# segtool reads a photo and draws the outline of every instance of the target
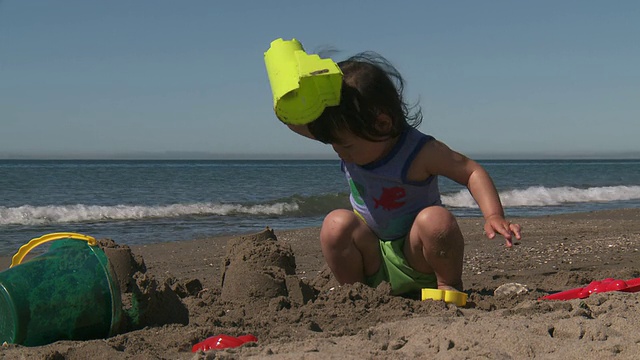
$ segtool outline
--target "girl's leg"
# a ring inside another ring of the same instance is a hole
[[[351,284],[357,282],[364,282],[366,276],[370,276],[376,273],[381,264],[381,257],[378,239],[365,223],[357,217],[353,211],[338,208],[327,215],[323,222],[320,234],[321,248],[326,262],[339,283],[344,284]]]
[[[432,206],[422,210],[416,218],[409,234],[409,241],[405,242],[404,254],[411,267],[420,272],[427,273],[436,273],[439,289],[453,289],[462,290],[462,272],[464,249],[464,240],[455,218],[449,211],[440,206]]]

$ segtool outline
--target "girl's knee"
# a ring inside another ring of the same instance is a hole
[[[439,238],[448,237],[452,235],[458,235],[460,232],[456,219],[452,213],[446,209],[440,206],[433,206],[424,209],[419,213],[414,222],[414,227],[416,227],[422,238]]]
[[[321,229],[320,238],[322,243],[330,243],[339,242],[343,239],[350,238],[359,224],[357,223],[360,221],[353,212],[343,209],[338,209],[329,213],[324,220]]]

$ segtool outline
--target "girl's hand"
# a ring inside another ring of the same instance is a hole
[[[496,235],[496,232],[500,234],[505,238],[507,247],[511,247],[513,244],[513,238],[514,234],[517,240],[521,240],[521,229],[520,225],[507,221],[503,216],[497,215],[493,215],[486,219],[484,227],[485,234],[489,239],[493,239]]]

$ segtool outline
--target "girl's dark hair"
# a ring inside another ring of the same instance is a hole
[[[328,107],[324,110],[320,117],[308,125],[309,130],[316,139],[325,143],[336,143],[340,132],[346,130],[359,137],[372,141],[377,141],[386,138],[399,136],[407,127],[418,127],[422,120],[421,108],[416,104],[410,107],[403,99],[404,81],[400,74],[386,59],[374,52],[364,52],[351,57],[344,61],[338,63],[343,73],[341,100],[338,106]],[[383,112],[392,119],[392,128],[386,132],[379,131],[375,126],[377,116]]]

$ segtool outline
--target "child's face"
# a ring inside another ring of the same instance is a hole
[[[338,142],[331,144],[334,150],[342,160],[359,165],[366,165],[384,157],[391,149],[395,143],[396,139],[388,139],[380,141],[371,141],[356,136],[349,132],[341,134]]]

